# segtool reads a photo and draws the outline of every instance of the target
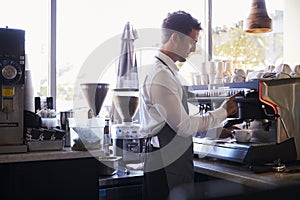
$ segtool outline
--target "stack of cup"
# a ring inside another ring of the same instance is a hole
[[[226,61],[224,64],[224,72],[223,76],[224,75],[223,79],[223,83],[230,83],[231,81],[231,77],[233,73],[233,65],[232,61]]]
[[[228,75],[231,76],[232,75],[234,70],[233,67],[233,62],[231,61],[226,61],[224,64],[224,75]]]
[[[192,81],[193,85],[201,85],[202,84],[201,81],[201,74],[199,73],[192,73]]]
[[[210,84],[214,84],[216,73],[216,65],[214,61],[212,61],[211,63],[210,61],[209,73],[208,74],[209,78],[209,82]]]
[[[216,73],[214,83],[217,84],[221,84],[223,83],[223,79],[224,65],[223,61],[220,61],[216,62]]]
[[[204,85],[209,84],[209,77],[207,73],[207,62],[206,64],[205,62],[200,65],[199,72],[195,73],[192,73],[192,81],[194,85]]]
[[[221,61],[214,61],[210,63],[210,67],[209,80],[211,84],[219,84],[223,83],[223,77],[224,67],[224,63]]]
[[[203,63],[202,63],[200,71],[201,80],[201,84],[204,85],[210,84],[209,83],[209,77],[207,71],[208,71],[207,68],[207,63],[205,62]]]

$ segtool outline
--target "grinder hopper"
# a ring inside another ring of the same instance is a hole
[[[103,83],[83,83],[85,84],[81,84],[81,88],[84,94],[89,106],[93,112],[93,113],[95,117],[98,116],[99,112],[100,112],[101,108],[106,96],[109,89],[109,84]]]

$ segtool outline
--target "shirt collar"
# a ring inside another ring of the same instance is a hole
[[[178,68],[177,66],[171,58],[165,54],[163,52],[159,51],[157,56],[161,59],[167,64],[170,69],[176,73],[180,70]]]

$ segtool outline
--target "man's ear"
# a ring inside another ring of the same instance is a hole
[[[170,36],[170,40],[174,45],[178,44],[178,43],[180,39],[178,33],[172,33],[171,38]]]

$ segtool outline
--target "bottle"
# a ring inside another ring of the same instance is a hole
[[[39,97],[35,97],[35,103],[34,101],[35,107],[35,111],[34,109],[35,113],[36,113],[41,110],[41,98]]]
[[[111,144],[110,132],[109,123],[109,119],[105,119],[104,134],[103,141],[104,139],[103,143],[103,147],[105,154],[105,155],[109,156],[110,152],[109,149],[110,144]]]
[[[53,97],[46,97],[46,100],[47,108],[52,110],[53,108],[54,110]]]

